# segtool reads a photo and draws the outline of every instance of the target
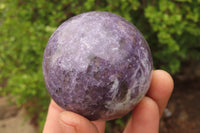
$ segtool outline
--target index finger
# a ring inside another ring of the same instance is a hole
[[[152,79],[152,80],[149,91],[148,90],[147,96],[148,96],[154,100],[157,104],[159,108],[160,117],[161,117],[164,110],[167,104],[172,92],[174,87],[174,83],[172,78],[169,73],[166,72],[162,70],[156,70],[153,72]]]

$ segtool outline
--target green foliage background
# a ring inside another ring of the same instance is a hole
[[[155,68],[159,68],[164,69],[171,73],[175,73],[179,71],[182,62],[187,61],[198,61],[200,58],[200,0],[119,0],[50,0],[1,0],[0,3],[0,87],[0,94],[3,95],[11,94],[16,100],[18,106],[24,105],[30,113],[31,117],[37,116],[39,124],[42,130],[50,98],[45,88],[42,72],[42,61],[44,49],[49,37],[60,24],[68,18],[81,13],[94,10],[107,11],[120,15],[133,23],[143,33],[151,48],[153,56]],[[121,123],[119,121],[115,123]]]

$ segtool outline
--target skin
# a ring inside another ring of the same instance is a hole
[[[149,90],[147,94],[135,108],[133,112],[132,111],[132,116],[128,122],[125,128],[123,133],[158,133],[159,131],[159,121],[166,106],[173,90],[174,85],[172,77],[166,72],[162,70],[155,70],[153,73],[151,85]],[[66,111],[61,108],[52,100],[51,100],[46,121],[44,128],[43,133],[104,133],[105,131],[105,121],[90,121],[82,116],[79,115],[72,112]]]

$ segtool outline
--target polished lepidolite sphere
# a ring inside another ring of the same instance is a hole
[[[126,114],[133,109],[135,105],[139,102],[146,93],[150,85],[151,80],[152,68],[153,65],[151,53],[148,45],[141,33],[137,29],[136,27],[122,17],[111,13],[95,11],[81,14],[71,18],[60,25],[52,35],[49,40],[44,53],[43,62],[43,72],[45,83],[49,93],[56,103],[66,110],[75,112],[91,120],[95,120],[99,119],[108,120],[116,118]]]

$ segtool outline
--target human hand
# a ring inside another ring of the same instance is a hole
[[[173,80],[170,75],[166,72],[162,70],[154,70],[153,73],[151,85],[149,90],[147,94],[141,101],[133,110],[131,119],[128,122],[124,130],[124,133],[158,133],[159,127],[159,121],[166,106],[173,89]],[[64,110],[60,107],[52,100],[50,104],[46,121],[44,128],[43,133],[104,133],[105,131],[105,121],[97,120],[99,121],[90,121],[82,116],[78,114],[68,111]]]

